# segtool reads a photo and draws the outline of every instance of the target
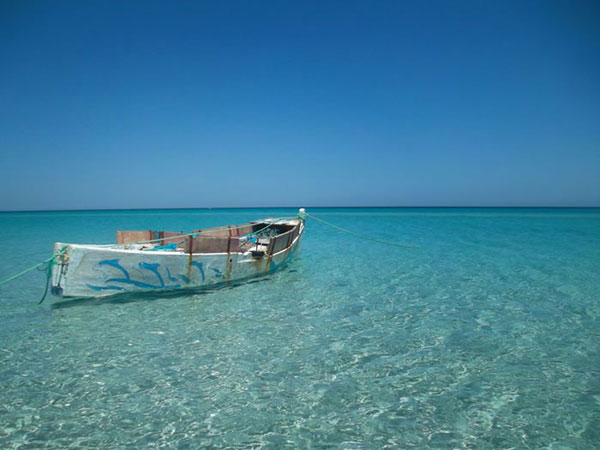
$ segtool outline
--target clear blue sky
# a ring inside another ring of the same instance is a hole
[[[389,1],[319,1],[107,2],[1,2],[0,13],[0,210],[250,206],[388,205],[411,206],[529,205],[600,206],[600,3],[592,1]]]

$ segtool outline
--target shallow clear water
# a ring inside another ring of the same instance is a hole
[[[159,295],[108,300],[62,301],[52,298],[37,306],[44,284],[44,274],[34,271],[0,288],[0,448],[104,448],[158,446],[169,448],[227,447],[258,448],[393,448],[599,448],[600,440],[600,209],[315,209],[309,212],[344,227],[386,239],[418,245],[418,249],[398,249],[355,239],[309,219],[301,254],[287,269],[251,283],[223,289],[176,296]],[[295,214],[295,210],[175,210],[19,213],[0,213],[0,231],[4,239],[0,279],[48,257],[54,241],[112,243],[115,229],[169,229],[175,231],[242,222],[257,218]]]

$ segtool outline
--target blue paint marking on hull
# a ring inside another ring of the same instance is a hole
[[[149,289],[160,289],[164,287],[164,286],[150,284],[131,279],[121,278],[111,278],[106,280],[107,283],[121,283],[126,284],[133,285],[137,287]]]
[[[182,286],[179,284],[166,285],[162,276],[158,271],[160,264],[154,263],[139,262],[139,267],[142,269],[148,270],[154,274],[160,284],[156,285],[132,279],[128,271],[119,263],[119,259],[112,259],[110,260],[103,260],[98,263],[99,266],[106,265],[113,267],[123,273],[124,278],[110,278],[105,281],[105,283],[118,283],[130,285],[145,289],[154,289],[158,290],[163,289],[176,289]],[[125,287],[113,286],[109,285],[105,286],[96,286],[88,285],[89,288],[95,290],[125,290]],[[168,276],[171,281],[177,281],[177,279],[172,278],[169,271]]]
[[[167,271],[167,276],[170,281],[174,282],[178,281],[178,279],[172,276],[170,271],[168,267],[165,267],[166,273]]]
[[[191,283],[190,282],[190,280],[187,276],[183,275],[182,276],[180,273],[179,278],[182,280],[187,284]]]
[[[202,282],[206,281],[205,280],[205,274],[203,268],[203,264],[195,261],[192,261],[191,264],[199,269],[202,278]]]
[[[88,284],[87,283],[88,288],[98,291],[109,290],[116,290],[121,291],[125,289],[123,287],[115,286],[95,286]]]
[[[105,279],[106,286],[99,286],[87,284],[88,288],[98,291],[111,290],[120,291],[127,290],[127,287],[114,285],[116,283],[133,286],[138,288],[155,290],[170,289],[177,289],[182,288],[181,284],[176,282],[180,280],[186,284],[190,284],[192,280],[185,275],[181,274],[173,276],[169,268],[164,266],[167,281],[171,284],[166,284],[165,280],[159,271],[161,265],[158,263],[138,262],[139,269],[147,270],[153,273],[158,284],[149,283],[131,278],[129,271],[120,264],[119,259],[111,259],[98,262],[98,266],[110,266],[122,273],[124,277],[116,277]],[[280,263],[275,263],[272,258],[269,264],[269,272],[273,272],[277,270],[289,260],[296,253],[298,246],[298,242],[288,250],[288,253]],[[203,263],[192,260],[191,265],[197,267],[203,284],[206,280],[206,275],[204,269]],[[224,274],[219,268],[211,267],[213,279],[224,279]]]
[[[140,268],[148,270],[154,273],[158,279],[161,288],[165,287],[165,285],[164,281],[162,277],[158,271],[158,267],[160,267],[160,264],[156,263],[150,264],[151,263],[141,262],[140,261],[139,266]]]
[[[126,278],[129,278],[129,274],[126,269],[123,268],[119,263],[119,259],[113,259],[109,260],[103,260],[98,263],[99,267],[101,265],[108,265],[113,267],[119,270],[123,273]]]

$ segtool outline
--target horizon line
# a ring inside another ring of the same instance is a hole
[[[249,209],[296,209],[300,208],[313,209],[416,209],[431,209],[435,208],[440,209],[458,209],[462,208],[483,209],[586,209],[600,209],[600,206],[556,206],[558,205],[546,206],[533,205],[527,206],[512,206],[508,205],[500,206],[488,206],[484,205],[468,206],[429,206],[419,205],[417,206],[304,206],[300,207],[292,206],[271,206],[219,207],[163,207],[141,208],[100,208],[68,209],[34,209],[12,210],[0,210],[0,213],[19,213],[26,212],[30,213],[55,212],[81,212],[85,211],[89,212],[100,211],[142,211],[146,210],[150,211],[161,210],[219,210],[234,209],[238,210]]]

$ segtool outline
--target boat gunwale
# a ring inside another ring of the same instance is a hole
[[[170,256],[180,255],[185,257],[206,255],[207,256],[232,255],[247,255],[254,250],[250,250],[243,252],[222,252],[210,253],[206,252],[200,253],[190,253],[185,251],[167,250],[148,250],[125,248],[128,245],[135,245],[135,243],[125,244],[81,244],[56,242],[58,244],[86,250],[101,251],[106,251],[118,253],[153,255]],[[267,256],[274,257],[292,248],[302,235],[304,231],[303,221],[300,219],[291,219],[286,222],[298,221],[292,229],[299,227],[299,232],[295,239],[287,246],[278,252]],[[281,221],[279,222],[274,222],[274,224],[286,224]]]

